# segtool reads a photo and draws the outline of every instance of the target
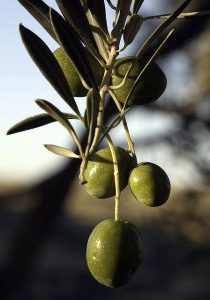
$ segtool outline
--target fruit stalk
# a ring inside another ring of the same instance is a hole
[[[122,116],[122,120],[124,128],[127,141],[128,146],[128,150],[136,159],[134,144],[131,138],[130,133],[128,128],[127,123],[125,116]],[[112,90],[113,89],[109,89],[109,92],[115,103],[119,111],[122,112],[122,109],[120,104],[115,94]]]
[[[106,135],[108,146],[109,146],[112,157],[114,169],[114,173],[115,187],[115,221],[118,221],[119,219],[119,211],[120,193],[120,186],[119,169],[116,152],[114,146],[114,145],[111,138],[109,134]]]

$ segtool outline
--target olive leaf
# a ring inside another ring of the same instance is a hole
[[[67,157],[74,158],[82,158],[80,157],[82,156],[78,155],[69,149],[55,145],[51,144],[44,144],[45,147],[51,152],[55,154]]]
[[[58,39],[60,43],[71,60],[77,70],[82,82],[86,84],[88,89],[92,87],[97,88],[97,84],[95,79],[88,59],[84,50],[84,47],[80,41],[75,31],[72,26],[65,21],[55,10],[51,9],[50,12],[50,16],[53,27],[56,33]]]
[[[100,96],[100,95],[97,90],[93,89],[92,89],[88,92],[87,96],[86,115],[86,120],[88,128],[88,144],[86,149],[86,153],[88,153],[92,142],[94,137],[95,130],[97,125],[97,118],[99,110]]]
[[[152,43],[157,37],[159,37],[162,32],[168,28],[171,24],[181,13],[190,3],[193,0],[185,0],[183,4],[178,7],[169,17],[160,24],[146,40],[140,48],[135,56],[126,73],[122,83],[121,84],[123,85],[127,78],[134,64],[138,61],[140,61],[141,58],[144,52]]]
[[[137,53],[134,60],[132,65],[141,57],[146,48],[148,48],[155,39],[165,30],[166,30],[177,17],[190,3],[193,0],[185,0],[183,4],[178,7],[170,16],[157,27],[144,43]],[[130,69],[132,66],[129,68]]]
[[[127,22],[123,32],[123,35],[125,46],[127,46],[132,43],[139,31],[143,23],[143,17],[136,14],[134,14],[129,18],[128,22]]]
[[[40,0],[18,0],[19,3],[36,19],[42,26],[51,36],[54,39],[58,42],[57,38],[52,27],[49,15],[49,12],[50,8],[44,1]]]
[[[172,29],[168,34],[166,37],[155,52],[151,57],[144,67],[143,68],[138,76],[135,81],[131,89],[128,94],[123,106],[123,111],[127,105],[127,103],[129,103],[130,98],[135,90],[136,86],[139,84],[139,80],[140,82],[142,76],[145,71],[150,65],[154,60],[156,58],[160,51],[163,47],[174,32],[174,29]]]
[[[93,16],[97,21],[97,22],[101,28],[102,28],[104,32],[108,33],[107,23],[106,16],[106,11],[105,7],[104,0],[96,0],[98,1],[92,0],[87,0],[87,5]]]
[[[133,5],[133,14],[137,14],[140,8],[144,1],[145,0],[135,0],[134,4]]]
[[[46,125],[56,121],[56,120],[46,113],[42,113],[44,114],[40,114],[32,116],[31,116],[19,122],[14,125],[7,131],[7,135],[13,134],[32,129]],[[78,119],[78,116],[71,114],[67,113],[63,113],[66,119]]]
[[[57,4],[65,18],[71,25],[77,33],[84,44],[87,48],[95,57],[100,59],[101,58],[98,52],[97,46],[91,30],[91,28],[86,16],[85,12],[80,2],[81,1],[69,0],[56,0]]]
[[[60,95],[69,106],[74,110],[76,114],[80,115],[77,105],[72,95],[71,91],[64,74],[59,64],[51,51],[48,47],[37,35],[27,28],[20,24],[20,27],[19,27],[22,40],[29,54],[42,73],[45,77]]]
[[[35,102],[52,117],[57,121],[61,123],[67,130],[68,131],[78,147],[81,156],[83,156],[83,152],[81,144],[75,131],[73,127],[69,121],[68,121],[63,113],[51,103],[45,100],[41,99],[37,99]]]
[[[110,38],[108,33],[104,30],[103,29],[98,21],[98,20],[94,14],[94,10],[91,11],[87,4],[87,1],[85,0],[81,0],[83,4],[83,7],[85,11],[88,21],[91,27],[92,32],[98,48],[98,51],[103,59],[103,60],[101,63],[102,66],[104,66],[104,61],[105,63],[108,59],[110,51],[110,45],[108,41]],[[99,7],[98,3],[96,4],[95,2],[95,5]]]

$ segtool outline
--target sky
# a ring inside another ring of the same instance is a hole
[[[1,92],[0,99],[1,106],[0,113],[0,142],[1,146],[0,151],[0,181],[17,180],[30,182],[36,180],[40,180],[63,165],[67,160],[62,157],[56,156],[48,152],[42,145],[48,143],[61,145],[65,145],[67,140],[69,141],[68,133],[57,124],[50,125],[34,130],[13,135],[6,136],[7,130],[17,122],[29,116],[43,112],[34,102],[35,99],[40,98],[50,101],[64,110],[67,108],[58,94],[53,89],[37,68],[30,58],[21,40],[18,27],[20,23],[29,28],[42,38],[53,52],[58,46],[53,40],[21,5],[16,0],[12,1],[3,1],[1,6],[0,17],[1,38],[0,59],[1,72],[0,73],[0,88]],[[56,8],[55,1],[45,1],[49,5]]]
[[[12,1],[2,1],[0,13],[0,34],[1,38],[0,57],[0,64],[1,68],[0,77],[0,155],[0,183],[5,181],[17,181],[25,183],[30,183],[35,181],[39,181],[48,176],[52,173],[63,167],[67,159],[53,154],[46,150],[43,144],[54,144],[66,147],[73,147],[71,139],[66,131],[61,125],[56,123],[32,130],[12,135],[7,136],[6,133],[9,128],[17,122],[27,117],[44,112],[35,104],[34,100],[38,98],[48,100],[58,107],[63,111],[69,109],[64,102],[54,90],[40,72],[29,56],[21,40],[18,27],[20,23],[29,28],[42,38],[53,52],[58,46],[54,40],[50,37],[33,17],[20,5],[18,1],[14,0]],[[157,130],[161,131],[165,128],[173,131],[173,120],[169,118],[160,118],[156,116],[150,120],[150,130],[154,135]],[[148,134],[147,125],[144,121],[145,114],[143,109],[138,114],[137,119],[139,119],[138,128],[141,128],[140,135]],[[128,117],[128,122],[135,136],[140,133],[136,131],[136,124]],[[47,4],[57,9],[56,4],[54,0],[45,0]],[[79,106],[84,110],[85,99],[77,99]],[[123,138],[120,130],[115,135],[116,140],[120,142]],[[162,8],[158,0],[154,0],[158,5],[159,10],[155,13],[160,13]],[[77,130],[81,133],[76,121],[73,124]],[[147,154],[143,157],[147,158]]]

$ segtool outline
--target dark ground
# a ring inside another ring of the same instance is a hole
[[[32,269],[23,288],[12,300],[58,300],[107,299],[134,300],[138,299],[149,300],[210,300],[210,247],[191,242],[178,236],[170,235],[158,230],[141,227],[141,232],[144,243],[144,260],[131,281],[123,287],[116,289],[111,289],[98,284],[90,275],[85,262],[85,248],[87,239],[92,229],[90,226],[77,223],[64,216],[60,216],[55,220],[50,234],[42,246],[39,252]],[[15,233],[15,229],[25,214],[14,212],[0,211],[0,234],[1,238],[0,255],[0,264],[2,265],[6,258],[9,247]]]

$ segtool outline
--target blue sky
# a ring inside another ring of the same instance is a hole
[[[12,1],[3,1],[1,6],[0,17],[1,38],[0,59],[1,70],[0,75],[0,88],[1,92],[0,99],[1,106],[0,113],[0,139],[1,143],[0,168],[0,181],[9,180],[31,181],[40,179],[61,166],[65,162],[65,158],[56,156],[48,152],[42,145],[45,143],[56,143],[62,145],[66,144],[67,134],[61,126],[51,125],[31,131],[9,136],[4,135],[12,125],[26,117],[42,112],[34,102],[35,98],[42,98],[51,101],[65,111],[65,105],[61,99],[42,75],[30,58],[21,41],[18,28],[20,23],[29,28],[41,37],[53,51],[58,46],[43,29],[17,1]],[[51,6],[55,7],[55,1],[45,1]]]

